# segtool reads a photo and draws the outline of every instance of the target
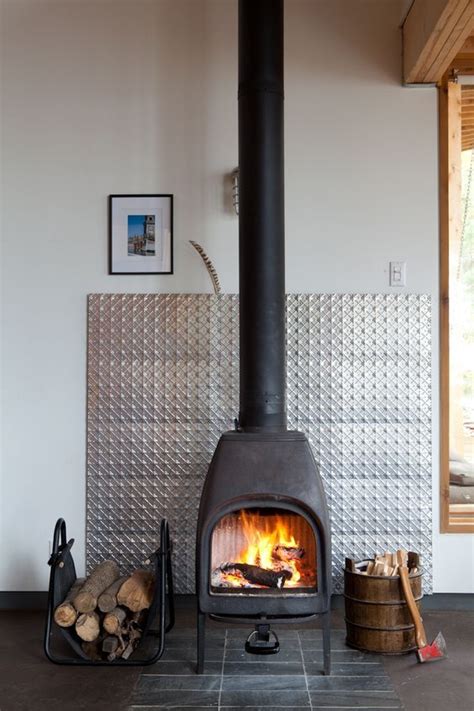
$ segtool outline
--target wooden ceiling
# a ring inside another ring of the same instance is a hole
[[[463,49],[466,42],[474,31],[474,0],[413,0],[403,26],[403,75],[405,84],[428,83],[440,83],[451,63]]]
[[[474,86],[463,84],[461,86],[461,134],[462,150],[469,150],[474,148]],[[459,52],[452,62],[449,68],[448,75],[469,75],[474,76],[474,35],[470,35],[465,41]]]
[[[403,78],[405,84],[423,84],[436,83],[440,87],[455,81],[457,76],[464,75],[474,76],[474,0],[413,0],[403,24]],[[459,110],[461,114],[461,132],[462,150],[474,149],[474,85],[469,85],[460,79],[461,86],[456,93],[455,112],[459,123]]]

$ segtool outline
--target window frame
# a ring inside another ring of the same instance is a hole
[[[461,182],[462,125],[461,108],[461,85],[455,81],[453,74],[444,77],[439,88],[439,164],[440,184],[439,207],[440,231],[440,336],[439,340],[440,378],[440,533],[474,533],[474,513],[463,515],[459,509],[459,515],[453,516],[450,510],[449,473],[449,423],[450,405],[449,398],[450,384],[449,369],[450,365],[449,302],[449,244],[453,231],[462,230]]]

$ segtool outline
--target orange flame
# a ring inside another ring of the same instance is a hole
[[[278,516],[276,520],[271,516],[272,521],[259,515],[242,511],[241,515],[243,531],[248,543],[247,548],[241,551],[237,562],[255,565],[268,570],[277,569],[279,564],[292,573],[291,579],[286,582],[285,587],[296,587],[301,577],[298,567],[298,560],[290,560],[283,562],[275,560],[274,551],[275,547],[279,545],[289,547],[298,547],[298,544],[282,518]]]

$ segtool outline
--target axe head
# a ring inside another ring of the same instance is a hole
[[[441,631],[436,637],[432,644],[417,649],[417,656],[420,663],[435,661],[445,658],[447,655],[446,644]]]

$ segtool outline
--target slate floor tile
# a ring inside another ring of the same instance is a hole
[[[301,662],[302,658],[301,651],[297,642],[295,639],[295,646],[291,647],[290,646],[282,647],[278,653],[273,655],[265,655],[265,663],[297,662]],[[225,662],[236,662],[240,661],[245,662],[253,662],[251,663],[262,661],[262,656],[251,654],[249,654],[243,649],[226,649],[225,658]]]
[[[138,691],[135,692],[131,704],[140,706],[141,704],[158,707],[178,705],[185,706],[204,706],[217,707],[219,699],[219,691],[185,690],[165,690],[157,689],[153,691],[148,690],[145,694]]]
[[[383,691],[379,692],[375,691],[369,692],[365,692],[360,694],[353,691],[333,693],[327,692],[315,692],[310,692],[311,702],[313,709],[336,707],[342,708],[346,707],[353,708],[369,708],[375,706],[379,708],[400,708],[400,703],[394,692]]]
[[[244,689],[253,690],[257,690],[261,689],[268,690],[276,690],[280,689],[287,690],[306,690],[306,681],[304,675],[283,675],[268,674],[266,675],[252,675],[224,676],[223,681],[222,689],[228,691],[240,690]]]
[[[332,661],[331,668],[331,674],[338,676],[382,676],[386,675],[384,668],[380,663],[341,663]],[[321,664],[315,663],[305,663],[305,669],[308,676],[313,675],[317,675],[321,673]]]
[[[302,638],[301,641],[301,646],[303,650],[312,649],[323,649],[322,638],[317,639],[311,638]],[[345,638],[331,638],[331,650],[337,650],[341,651],[350,649],[345,643]]]
[[[243,647],[248,636],[254,630],[250,625],[244,629],[239,628],[235,629],[228,629],[227,632],[226,646],[229,648],[235,648],[236,644]],[[271,627],[273,628],[281,642],[288,641],[298,641],[298,631],[294,629],[279,629]]]
[[[332,660],[339,663],[346,662],[370,662],[377,661],[373,655],[355,650],[336,650],[332,649],[331,652]],[[320,662],[323,658],[323,650],[322,649],[303,649],[303,658],[305,662]]]
[[[278,632],[281,643],[280,654],[264,657],[247,654],[243,648],[250,629],[232,629],[206,637],[205,675],[196,675],[196,636],[182,630],[177,632],[167,645],[164,657],[155,665],[144,669],[134,694],[129,711],[209,711],[213,709],[225,711],[288,711],[300,709],[340,711],[346,708],[375,711],[402,708],[382,664],[376,657],[348,648],[344,643],[344,630],[332,633],[332,674],[329,678],[322,674],[322,636],[320,630],[282,630]]]
[[[322,639],[322,629],[314,629],[308,628],[306,629],[298,630],[298,634],[301,639]],[[333,640],[345,638],[347,632],[343,629],[338,630],[333,628],[331,631],[331,639]]]
[[[309,705],[308,691],[286,690],[273,691],[263,690],[241,690],[239,691],[222,691],[221,698],[221,706],[238,706],[242,707],[253,706],[260,706],[267,708],[272,705],[280,705],[292,707]]]
[[[386,676],[376,676],[372,677],[368,676],[361,677],[355,676],[307,676],[308,690],[347,691],[353,690],[360,691],[364,691],[377,690],[388,691],[392,689],[391,680]]]
[[[160,690],[194,690],[219,691],[221,684],[221,676],[213,675],[202,675],[195,674],[191,675],[149,675],[141,677],[135,690],[135,694],[140,694],[142,697],[148,694],[153,694]]]
[[[248,675],[252,674],[263,675],[267,674],[290,675],[300,675],[304,674],[302,662],[297,663],[293,662],[272,663],[262,662],[251,663],[245,662],[226,662],[224,666],[224,671],[225,675]]]

